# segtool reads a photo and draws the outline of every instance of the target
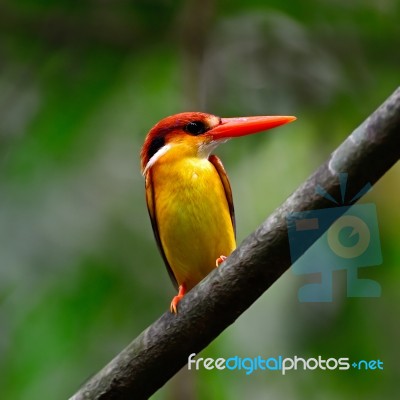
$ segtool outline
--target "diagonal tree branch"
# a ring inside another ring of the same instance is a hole
[[[85,384],[70,400],[97,399],[146,399],[186,364],[189,355],[201,351],[242,313],[291,266],[286,219],[287,213],[332,207],[332,203],[316,193],[316,186],[320,185],[336,198],[341,196],[337,173],[347,172],[349,183],[347,193],[350,199],[368,183],[373,184],[400,159],[400,87],[391,96],[334,151],[328,160],[314,172],[255,232],[248,236],[227,260],[186,295],[179,305],[178,316],[167,312],[144,331],[105,367]]]

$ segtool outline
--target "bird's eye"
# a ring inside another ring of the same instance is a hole
[[[207,131],[207,129],[204,123],[200,121],[192,121],[194,122],[190,122],[185,126],[184,130],[190,134],[193,135],[199,135]]]

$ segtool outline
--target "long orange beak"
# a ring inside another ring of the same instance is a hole
[[[211,136],[215,140],[226,138],[230,138],[248,135],[273,128],[296,120],[296,117],[292,116],[255,116],[253,117],[225,118],[221,118],[221,124],[210,130],[205,134]]]

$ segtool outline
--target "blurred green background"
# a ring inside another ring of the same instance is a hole
[[[167,309],[174,291],[155,245],[144,199],[144,184],[139,167],[139,151],[147,131],[162,117],[181,111],[200,110],[227,117],[262,114],[295,114],[297,123],[270,132],[230,142],[217,151],[229,173],[235,200],[239,242],[260,224],[330,153],[362,121],[400,84],[400,2],[396,0],[294,0],[285,3],[277,0],[186,0],[110,0],[0,0],[0,390],[2,399],[65,399],[74,393],[78,387]],[[346,273],[335,273],[333,303],[298,303],[297,292],[305,280],[288,272],[242,316],[201,354],[212,357],[255,356],[346,357],[353,359],[381,359],[384,363],[384,371],[297,371],[281,376],[279,372],[210,371],[182,372],[154,395],[153,399],[381,399],[399,396],[400,278],[400,233],[399,188],[400,168],[397,164],[362,201],[377,204],[384,264],[360,272],[382,284],[382,298],[346,298]]]

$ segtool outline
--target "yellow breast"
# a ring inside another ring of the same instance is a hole
[[[155,209],[161,243],[167,259],[179,285],[185,283],[188,291],[208,274],[215,266],[216,259],[222,255],[228,256],[236,247],[234,232],[224,188],[219,176],[213,165],[206,159],[195,157],[176,157],[173,152],[169,152],[153,166],[153,187],[155,198]]]

